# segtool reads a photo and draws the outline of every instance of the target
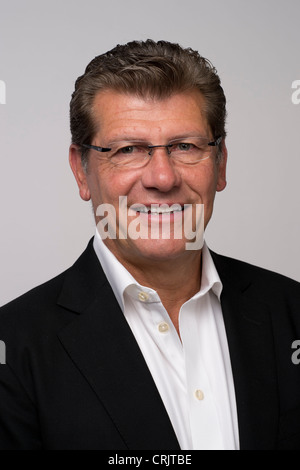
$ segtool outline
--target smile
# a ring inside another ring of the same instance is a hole
[[[171,214],[184,211],[184,206],[180,204],[174,204],[170,205],[166,204],[158,205],[160,204],[151,204],[151,206],[141,205],[135,205],[131,206],[131,209],[136,212],[141,213],[152,215],[169,214]]]

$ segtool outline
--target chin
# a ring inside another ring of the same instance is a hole
[[[135,240],[135,253],[139,259],[145,259],[161,262],[179,258],[183,257],[189,253],[186,249],[186,240],[168,240],[159,239],[155,240]]]

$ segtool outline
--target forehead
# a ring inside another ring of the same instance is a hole
[[[93,107],[93,116],[96,124],[97,134],[102,137],[116,138],[122,135],[122,139],[128,133],[137,137],[149,137],[149,132],[157,136],[175,132],[176,133],[194,132],[205,135],[209,135],[209,128],[205,115],[205,102],[203,97],[199,91],[195,90],[174,94],[169,97],[162,99],[144,98],[131,94],[122,93],[112,90],[98,92],[94,100]]]

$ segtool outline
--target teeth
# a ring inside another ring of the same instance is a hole
[[[170,207],[155,207],[157,206],[151,207],[145,207],[145,206],[134,208],[135,211],[142,213],[148,213],[157,215],[160,214],[170,214],[175,212],[179,212],[183,211],[183,207],[179,204],[175,204]]]
[[[182,210],[181,206],[180,208],[173,209],[169,208],[152,208],[150,209],[150,213],[155,214],[163,214],[177,212],[183,211]]]
[[[135,210],[138,212],[144,213],[148,213],[149,211],[150,210],[146,207],[142,207],[134,209]]]

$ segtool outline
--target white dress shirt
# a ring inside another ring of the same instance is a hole
[[[182,450],[235,450],[239,449],[238,427],[235,394],[227,340],[220,301],[222,285],[209,251],[205,243],[202,250],[202,274],[200,291],[181,306],[179,318],[180,339],[174,326],[156,291],[140,285],[116,258],[103,242],[97,231],[94,240],[94,248],[105,274],[141,350],[166,409]]]

